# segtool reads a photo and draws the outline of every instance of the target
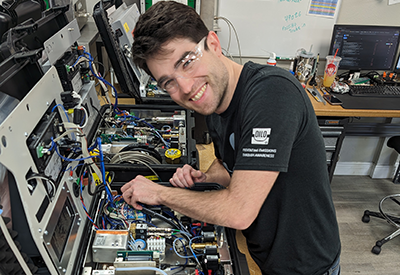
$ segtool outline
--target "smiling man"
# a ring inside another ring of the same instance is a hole
[[[140,17],[134,32],[134,43],[132,47],[133,61],[156,79],[160,89],[166,90],[174,101],[184,107],[205,115],[215,149],[216,158],[206,173],[194,169],[188,165],[178,169],[170,181],[176,188],[163,187],[139,175],[121,188],[125,201],[140,210],[140,203],[151,205],[165,205],[195,219],[241,230],[246,238],[250,253],[264,274],[339,275],[340,242],[337,221],[332,199],[329,178],[326,165],[324,144],[311,103],[303,88],[291,74],[280,68],[249,62],[242,66],[224,56],[216,33],[207,29],[198,14],[191,7],[172,1],[159,1]],[[216,191],[203,193],[194,192],[184,188],[192,186],[195,182],[216,182],[228,188]]]

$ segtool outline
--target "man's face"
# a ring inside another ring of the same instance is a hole
[[[187,39],[180,38],[169,41],[163,46],[164,54],[160,54],[151,59],[147,60],[147,66],[162,88],[165,88],[175,102],[181,106],[195,111],[204,115],[208,115],[215,112],[219,113],[223,112],[221,105],[225,96],[229,78],[227,70],[225,66],[216,53],[210,41],[205,39],[196,44]],[[208,43],[210,50],[204,50],[204,43]]]

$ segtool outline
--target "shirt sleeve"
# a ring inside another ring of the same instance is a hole
[[[240,130],[240,136],[235,135],[236,143],[236,161],[234,169],[241,170],[266,170],[286,172],[288,168],[291,153],[296,143],[297,139],[301,138],[303,130],[306,124],[306,107],[304,93],[297,85],[283,77],[277,76],[270,76],[261,80],[258,80],[251,84],[242,103],[242,107],[239,112],[238,119]]]

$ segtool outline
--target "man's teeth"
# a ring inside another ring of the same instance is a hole
[[[207,84],[205,84],[195,96],[190,99],[193,101],[197,101],[201,98],[205,91],[207,86]]]

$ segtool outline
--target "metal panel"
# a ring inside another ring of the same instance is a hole
[[[60,184],[53,197],[49,198],[44,184],[38,184],[32,193],[29,188],[25,177],[30,170],[37,173],[36,165],[27,146],[27,139],[54,100],[55,104],[61,104],[60,94],[63,90],[56,68],[52,66],[49,70],[0,125],[0,163],[13,174],[21,201],[23,201],[23,207],[29,227],[23,230],[29,230],[46,266],[51,274],[74,274],[73,269],[75,260],[83,255],[77,254],[81,241],[88,232],[83,232],[87,219],[80,219],[86,215],[81,205],[80,199],[69,194],[74,182],[68,173],[64,173],[60,179]],[[54,229],[54,213],[61,213],[56,210],[60,207],[58,201],[64,201],[67,196],[74,214],[72,230],[68,232],[66,249],[57,255],[49,249],[47,244],[52,228]],[[86,191],[82,196],[87,205],[91,205],[93,199]],[[75,167],[79,162],[71,162],[70,166]],[[43,203],[47,200],[47,204]]]
[[[56,61],[79,39],[80,35],[79,27],[76,19],[72,21],[52,37],[44,42],[44,48],[47,55],[51,64],[55,64]]]

